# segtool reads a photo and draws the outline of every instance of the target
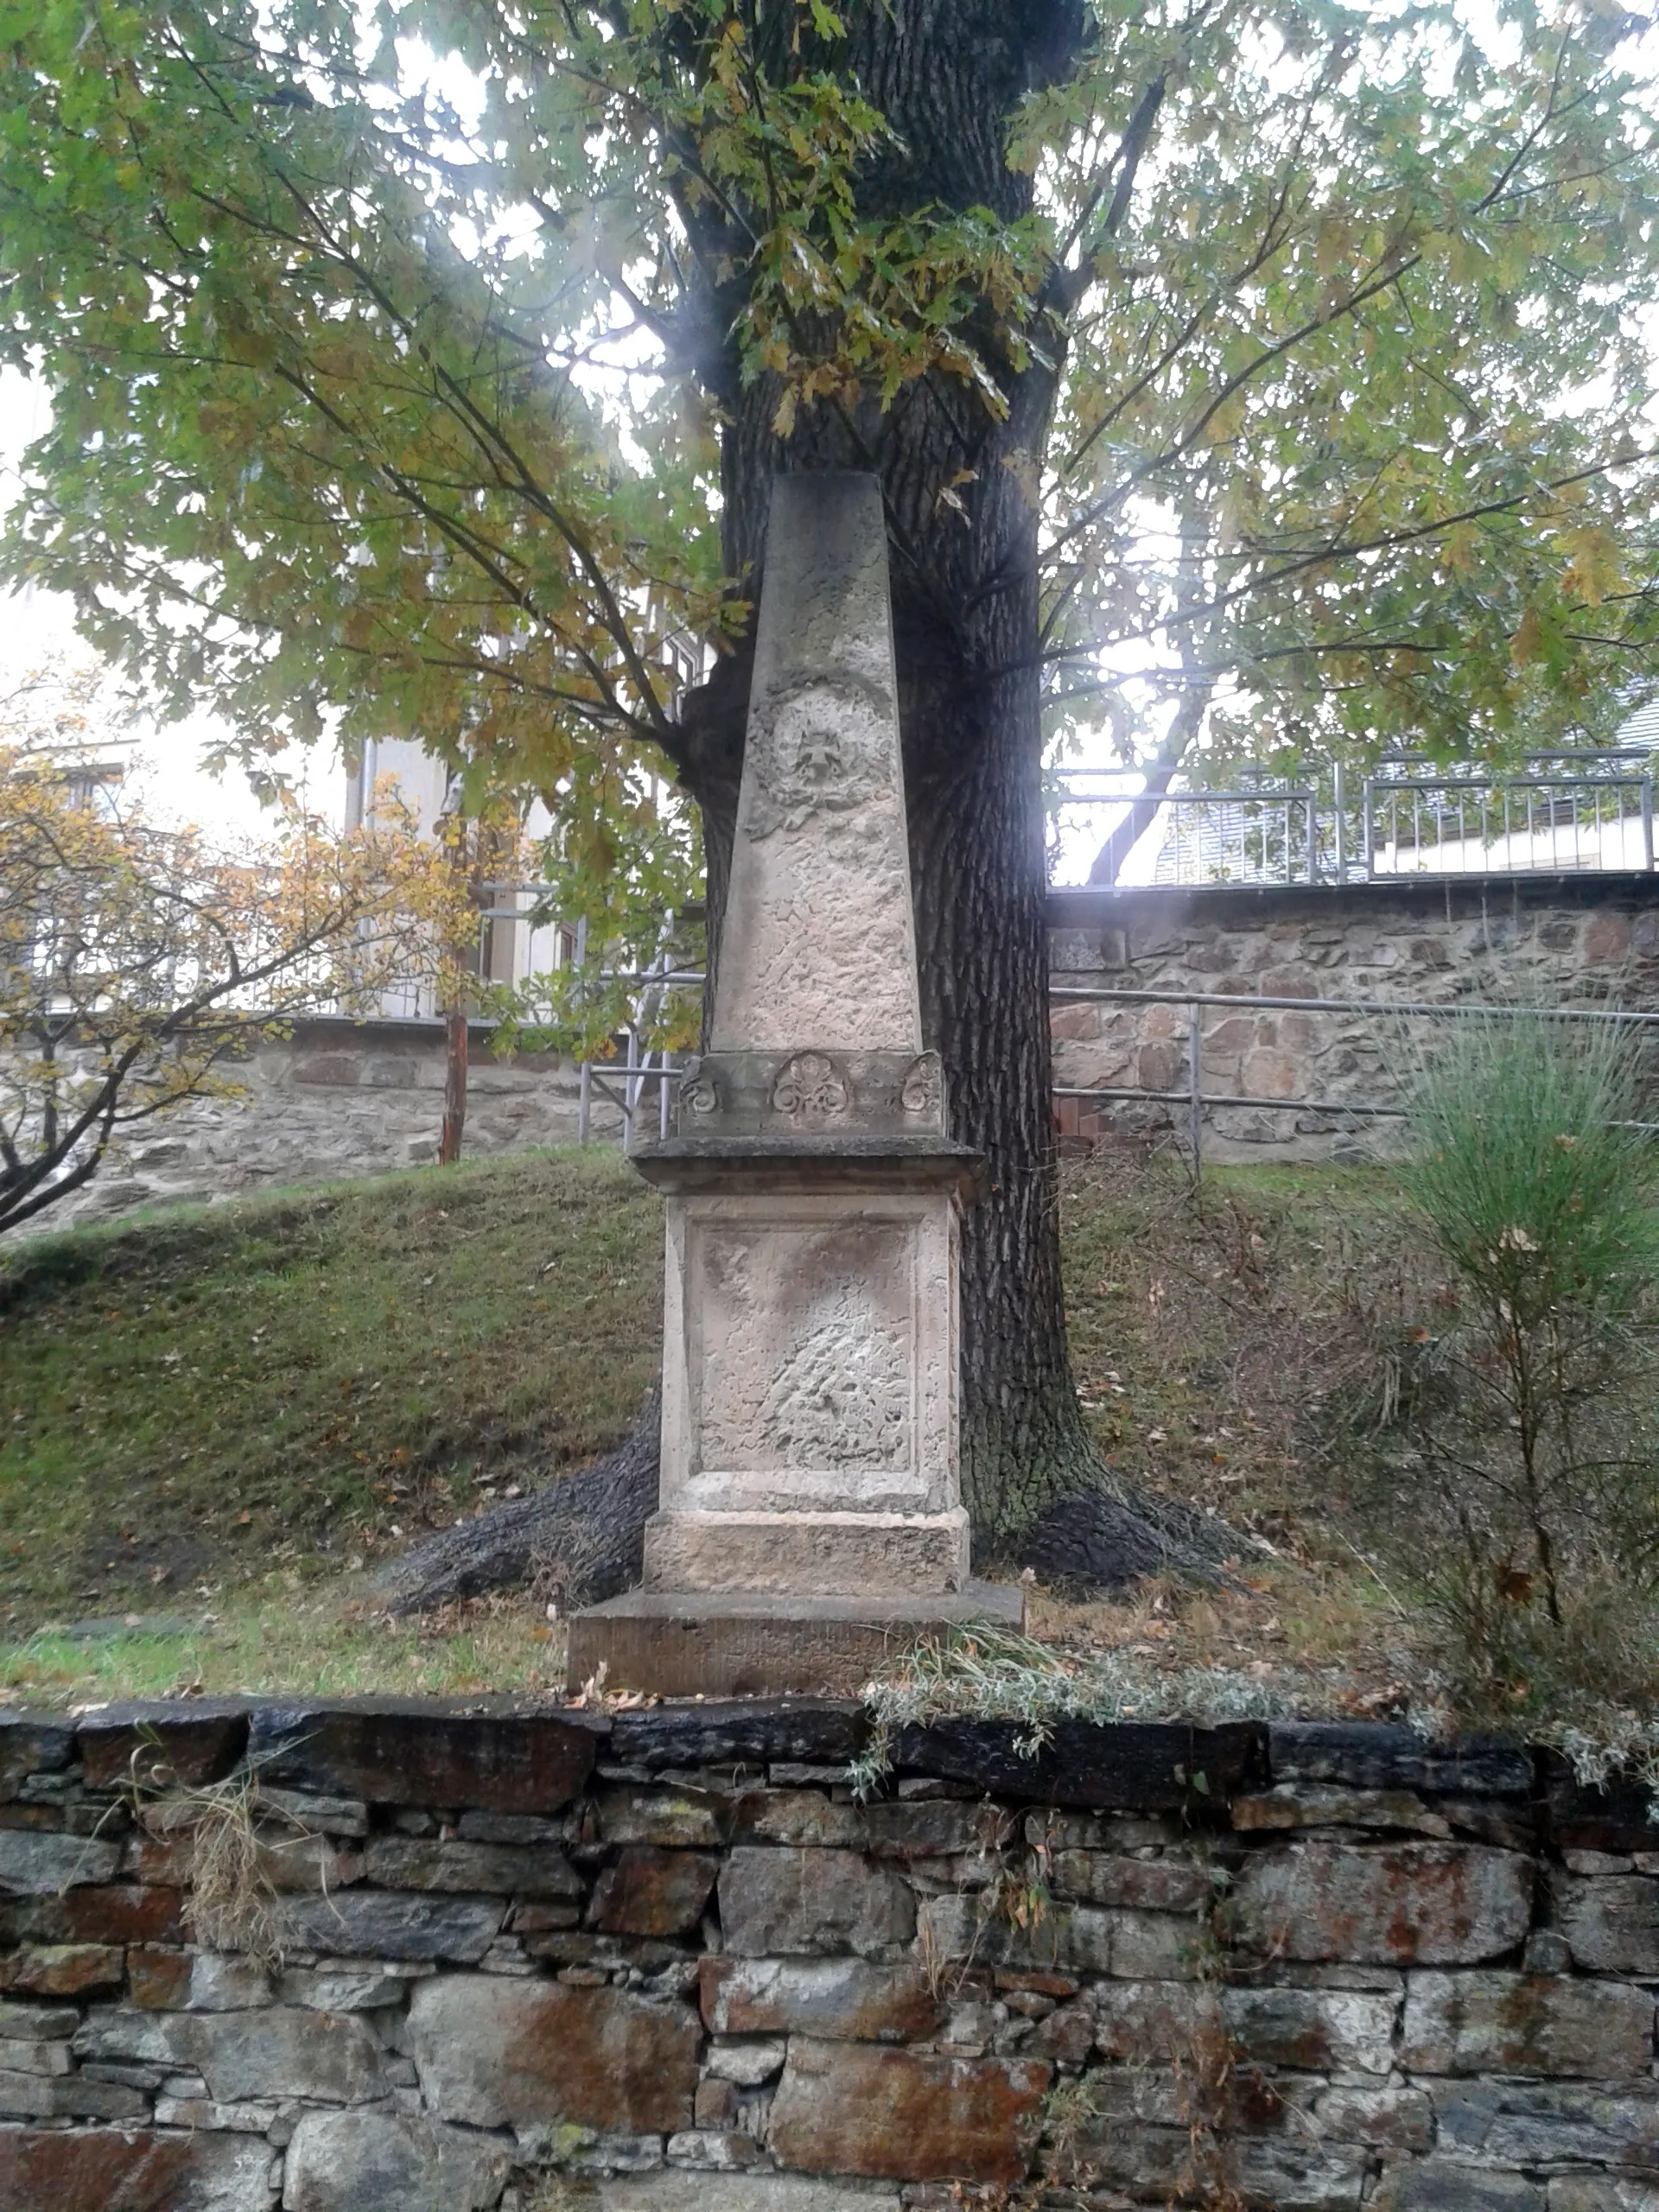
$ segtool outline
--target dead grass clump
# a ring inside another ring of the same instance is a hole
[[[200,1942],[212,1950],[239,1953],[270,1970],[283,1962],[283,1942],[275,1886],[268,1865],[268,1845],[261,1834],[259,1785],[257,1773],[244,1773],[217,1783],[188,1789],[172,1788],[158,1797],[137,1796],[133,1816],[143,1831],[181,1847],[187,1859],[193,1921]]]

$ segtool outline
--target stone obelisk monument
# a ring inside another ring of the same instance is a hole
[[[604,1659],[612,1681],[664,1692],[855,1688],[891,1638],[949,1618],[1021,1617],[1019,1592],[972,1586],[957,1461],[958,1220],[977,1162],[947,1137],[941,1065],[922,1041],[882,503],[874,477],[825,473],[779,478],[773,488],[744,765],[708,1052],[682,1082],[677,1135],[634,1158],[668,1198],[661,1502],[645,1532],[645,1587],[573,1622],[570,1676],[581,1681]]]

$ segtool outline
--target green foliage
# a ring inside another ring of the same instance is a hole
[[[1410,1190],[1445,1258],[1496,1343],[1516,1342],[1571,1319],[1574,1331],[1604,1335],[1645,1291],[1659,1255],[1651,1139],[1644,1127],[1643,1058],[1639,1034],[1611,1020],[1570,1021],[1525,1011],[1508,1018],[1463,1020],[1451,1026],[1426,1064],[1414,1108],[1418,1148],[1409,1172]]]
[[[1449,1273],[1435,1327],[1414,1331],[1404,1397],[1411,1451],[1401,1477],[1427,1510],[1410,1517],[1409,1548],[1452,1636],[1453,1671],[1465,1700],[1547,1714],[1597,1697],[1621,1704],[1637,1677],[1651,1670],[1659,1586],[1659,1430],[1648,1357],[1659,1231],[1650,1144],[1643,1129],[1643,1060],[1638,1043],[1613,1024],[1570,1023],[1523,1012],[1513,1019],[1460,1020],[1426,1065],[1416,1105],[1417,1156],[1407,1173],[1410,1193]]]
[[[696,1042],[702,1022],[702,984],[664,988],[642,986],[637,979],[667,961],[677,972],[699,976],[706,953],[702,920],[702,848],[697,817],[686,805],[664,805],[653,794],[625,789],[564,818],[545,842],[538,859],[544,889],[537,903],[537,919],[559,922],[575,934],[580,955],[515,987],[498,986],[483,994],[483,1004],[497,1022],[493,1045],[498,1054],[524,1049],[559,1051],[591,1061],[611,1058],[618,1033],[632,1027],[645,1051],[685,1050]]]
[[[747,622],[744,578],[721,575],[719,524],[739,480],[787,459],[816,416],[844,417],[883,467],[931,404],[962,426],[924,499],[940,544],[1024,500],[1039,511],[1046,582],[1041,653],[1065,722],[1145,715],[1147,688],[1224,688],[1217,741],[1297,760],[1412,737],[1459,753],[1605,730],[1654,655],[1655,461],[1644,444],[1659,245],[1650,54],[1633,19],[1591,0],[1510,0],[1477,30],[1449,7],[1262,0],[1228,9],[1108,0],[1053,19],[1052,81],[995,120],[1036,196],[1027,213],[957,203],[908,158],[858,63],[880,0],[500,6],[493,0],[5,1],[0,7],[0,356],[44,377],[55,406],[6,527],[5,571],[74,593],[86,631],[179,709],[213,703],[254,752],[339,724],[349,741],[396,731],[543,792],[584,825],[622,803],[639,762],[685,764],[668,642],[682,628],[728,643]],[[760,385],[775,433],[717,468],[739,397]]]

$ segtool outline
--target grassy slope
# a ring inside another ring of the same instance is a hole
[[[430,1170],[74,1234],[14,1249],[0,1273],[0,1685],[92,1694],[172,1686],[517,1687],[544,1680],[556,1662],[545,1624],[523,1602],[406,1631],[340,1614],[353,1567],[520,1481],[535,1481],[615,1439],[656,1370],[659,1348],[660,1208],[616,1155],[595,1149]],[[1324,1522],[1339,1457],[1323,1446],[1319,1394],[1343,1378],[1357,1308],[1398,1296],[1399,1201],[1382,1177],[1352,1169],[1234,1171],[1211,1176],[1195,1203],[1179,1173],[1105,1161],[1068,1170],[1063,1215],[1077,1378],[1104,1449],[1125,1474],[1222,1507],[1236,1525],[1256,1592],[1196,1616],[1198,1642],[1319,1658],[1374,1636],[1374,1604]],[[1169,1634],[1151,1599],[1137,1608],[1091,1610],[1105,1641]],[[68,1641],[42,1627],[137,1614],[133,1634]],[[202,1624],[201,1634],[144,1633],[157,1613]]]
[[[474,1507],[481,1496],[591,1453],[620,1434],[656,1370],[659,1344],[660,1205],[615,1155],[597,1150],[431,1170],[69,1235],[14,1249],[0,1277],[0,1630],[134,1611],[188,1615],[250,1586],[289,1589]]]

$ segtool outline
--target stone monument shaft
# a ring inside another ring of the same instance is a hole
[[[922,1041],[885,536],[879,485],[873,477],[829,474],[781,479],[774,487],[736,830],[710,1039],[715,1052],[813,1046],[831,1051],[882,1049],[920,1053]]]
[[[967,1530],[957,1475],[957,1212],[964,1155],[946,1139],[939,1062],[922,1048],[883,512],[874,478],[830,474],[780,478],[774,486],[744,765],[709,1053],[683,1084],[678,1138],[637,1159],[669,1194],[661,1510],[646,1531],[646,1582],[656,1588],[859,1595],[957,1590],[967,1577]]]

